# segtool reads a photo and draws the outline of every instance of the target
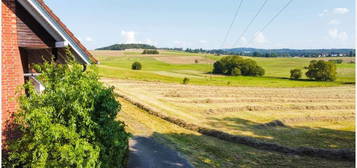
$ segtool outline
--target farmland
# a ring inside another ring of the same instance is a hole
[[[269,88],[206,86],[198,86],[174,84],[166,84],[155,82],[147,82],[112,80],[105,80],[107,83],[116,87],[118,93],[128,96],[141,103],[156,109],[166,115],[182,119],[188,122],[211,128],[222,130],[228,133],[238,135],[249,136],[269,142],[274,142],[293,147],[298,147],[302,146],[320,148],[354,148],[354,107],[354,87],[314,88],[300,88],[296,89],[286,88]],[[283,121],[284,127],[267,126],[263,125],[275,120]]]
[[[141,50],[128,50],[124,51],[93,51],[94,55],[100,60],[99,71],[105,84],[116,86],[116,92],[153,109],[161,114],[172,117],[207,128],[219,130],[229,134],[253,138],[264,142],[280,144],[289,147],[305,147],[331,149],[355,149],[355,86],[355,64],[349,63],[355,58],[342,58],[345,63],[337,65],[338,76],[336,82],[322,82],[310,81],[305,78],[298,81],[288,80],[290,69],[297,68],[303,69],[313,59],[305,58],[252,58],[267,71],[265,77],[236,77],[217,75],[211,75],[212,63],[222,57],[206,54],[198,54],[168,51],[160,51],[160,55],[141,55]],[[270,152],[253,149],[244,145],[234,144],[205,136],[193,131],[186,130],[166,121],[146,113],[129,102],[121,99],[125,111],[118,117],[127,123],[130,131],[136,134],[144,129],[145,136],[153,136],[182,152],[195,165],[199,167],[232,167],[236,164],[246,167],[253,167],[264,164],[268,167],[298,167],[302,165],[309,167],[351,167],[348,162],[331,161],[305,157],[283,156],[274,152]],[[143,70],[139,71],[130,70],[133,61],[139,61],[143,66]],[[188,85],[181,84],[186,77],[191,79]],[[335,58],[320,58],[326,60]]]
[[[205,85],[216,85],[247,86],[272,87],[308,87],[331,86],[338,86],[346,84],[353,84],[355,81],[355,64],[348,63],[355,58],[343,58],[345,63],[337,65],[338,72],[337,81],[333,82],[324,82],[308,81],[305,79],[298,81],[288,80],[290,70],[296,68],[302,69],[309,64],[312,59],[308,58],[252,58],[267,71],[265,77],[243,77],[245,76],[233,77],[208,74],[212,71],[212,62],[223,57],[206,54],[187,53],[172,51],[160,51],[160,55],[142,55],[140,50],[131,50],[127,51],[93,51],[93,54],[100,60],[101,64],[99,70],[102,76],[113,78],[152,81],[175,83],[181,83],[184,77],[189,77],[192,84]],[[143,67],[143,71],[130,71],[131,64],[136,61],[142,62]],[[326,60],[335,58],[320,58]],[[194,63],[196,59],[199,63]]]

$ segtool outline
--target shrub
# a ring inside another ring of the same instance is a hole
[[[188,84],[190,81],[190,79],[186,77],[183,79],[182,85],[183,84]]]
[[[155,49],[145,49],[142,54],[159,54],[159,51]]]
[[[132,70],[141,70],[142,68],[142,66],[140,62],[134,62],[132,65]]]
[[[195,64],[198,64],[199,62],[196,58],[195,60]]]
[[[290,76],[291,79],[296,80],[301,78],[302,76],[302,71],[299,69],[292,69],[290,72],[291,75]]]
[[[337,64],[342,64],[343,62],[343,60],[341,59],[334,59],[330,60],[327,61]]]
[[[240,76],[242,74],[240,69],[238,68],[234,68],[231,73],[232,76]]]
[[[335,81],[337,72],[336,71],[336,66],[335,64],[331,62],[328,62],[321,60],[318,61],[314,60],[312,61],[311,61],[309,66],[307,67],[308,71],[306,72],[306,76],[311,79],[319,81]]]
[[[124,123],[115,120],[121,105],[117,102],[113,89],[105,86],[99,80],[98,74],[92,67],[83,73],[83,66],[73,62],[67,65],[63,65],[49,62],[46,62],[42,65],[36,65],[36,71],[43,73],[38,77],[46,88],[42,93],[38,93],[30,81],[23,86],[27,93],[19,98],[20,107],[19,112],[15,114],[14,123],[21,136],[12,141],[7,142],[9,153],[6,163],[7,167],[34,167],[38,168],[51,167],[81,167],[85,168],[98,167],[124,167],[128,152],[128,140],[129,134],[124,131]]]
[[[241,57],[237,56],[227,56],[218,61],[215,62],[213,66],[214,68],[212,72],[215,74],[219,74],[232,75],[240,74],[244,76],[262,76],[265,74],[265,70],[261,67],[257,65],[256,61],[255,61],[251,59],[245,59]],[[239,71],[236,69],[240,69],[240,73],[233,72],[235,71]]]

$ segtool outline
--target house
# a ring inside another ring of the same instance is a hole
[[[65,58],[64,49],[69,46],[77,61],[84,65],[98,63],[95,59],[80,42],[42,0],[2,0],[0,11],[2,15],[1,20],[2,25],[1,28],[1,59],[2,63],[1,72],[1,78],[2,86],[1,91],[2,99],[1,104],[2,120],[2,142],[12,133],[8,131],[6,122],[10,120],[12,115],[17,109],[17,105],[15,95],[18,87],[31,78],[35,79],[36,75],[31,66],[34,63],[43,63],[43,58],[47,59],[54,58],[57,63],[65,63]]]

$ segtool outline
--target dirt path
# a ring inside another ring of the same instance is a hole
[[[120,113],[120,117],[130,128],[130,132],[134,135],[129,142],[130,150],[128,168],[193,168],[193,166],[176,151],[158,142],[152,137],[153,131],[144,124],[140,123],[137,119],[130,114],[131,110],[136,110],[131,108],[125,103],[122,103],[122,110]]]

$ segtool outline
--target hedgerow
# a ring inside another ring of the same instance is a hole
[[[121,107],[117,100],[112,88],[106,86],[100,82],[97,72],[94,68],[90,68],[83,73],[83,66],[73,62],[64,65],[51,62],[46,62],[42,65],[36,65],[36,70],[42,74],[38,77],[46,88],[42,93],[37,92],[30,81],[23,86],[27,93],[19,98],[20,110],[15,115],[14,124],[21,136],[12,140],[7,142],[9,152],[7,160],[5,161],[6,167],[34,167],[38,168],[51,167],[74,167],[83,168],[102,167],[106,168],[117,167],[124,167],[127,159],[128,149],[128,139],[129,135],[124,129],[124,123],[116,121],[117,114]]]

